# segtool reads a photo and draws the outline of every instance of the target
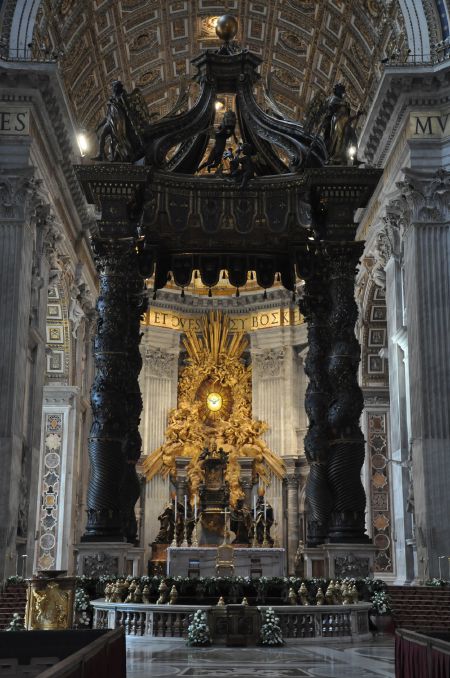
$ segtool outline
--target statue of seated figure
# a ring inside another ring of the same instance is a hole
[[[236,536],[232,543],[235,544],[248,544],[250,540],[250,535],[252,524],[251,516],[249,508],[245,504],[243,499],[239,499],[237,503],[236,507],[231,509],[231,520],[230,525],[232,530]]]

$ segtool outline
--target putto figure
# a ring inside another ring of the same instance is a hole
[[[238,182],[240,189],[245,189],[250,181],[255,175],[256,168],[252,157],[254,154],[251,144],[245,143],[241,146],[240,146],[233,162],[239,166],[232,169],[230,176]]]
[[[207,160],[199,166],[198,170],[199,172],[206,167],[209,173],[214,168],[218,167],[222,163],[227,141],[231,136],[238,143],[235,133],[236,121],[236,114],[232,111],[226,111],[224,114],[223,119],[215,133],[215,143],[209,154]]]

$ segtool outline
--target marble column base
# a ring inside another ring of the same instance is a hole
[[[144,563],[144,549],[135,547],[127,543],[107,542],[89,542],[87,543],[81,543],[76,546],[77,553],[76,560],[76,572],[78,576],[100,576],[106,574],[121,576],[141,576],[145,574]]]
[[[332,579],[341,579],[347,577],[354,578],[369,577],[373,576],[373,570],[376,548],[371,544],[324,544],[314,548],[307,548],[303,549],[303,553],[305,565],[305,578],[318,577],[322,577]]]

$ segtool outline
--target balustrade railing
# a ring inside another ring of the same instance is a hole
[[[387,58],[382,61],[383,66],[386,68],[396,68],[401,67],[405,68],[417,66],[433,66],[450,60],[450,46],[444,47],[446,48],[439,49],[427,54],[409,54],[406,58],[395,57]]]
[[[93,627],[97,629],[111,629],[123,627],[128,638],[136,637],[178,639],[186,638],[190,615],[200,608],[211,615],[214,606],[171,605],[153,605],[118,603],[108,603],[101,601],[93,601],[94,613]],[[310,640],[323,638],[338,639],[369,636],[368,613],[371,603],[358,603],[351,605],[341,605],[308,607],[302,606],[272,606],[279,619],[284,639]],[[269,606],[262,606],[258,608],[262,613]]]
[[[39,49],[28,47],[12,49],[6,45],[0,43],[0,60],[10,62],[45,63],[55,63],[61,55],[55,51],[44,49]]]

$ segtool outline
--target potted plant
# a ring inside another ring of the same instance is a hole
[[[383,635],[390,632],[393,623],[392,616],[392,609],[389,595],[384,591],[378,591],[373,594],[372,601],[372,609],[370,612],[371,620],[375,626],[378,634]]]
[[[206,611],[197,610],[194,614],[188,629],[187,645],[191,646],[195,646],[199,647],[203,646],[207,646],[211,644],[211,638],[209,630]]]

